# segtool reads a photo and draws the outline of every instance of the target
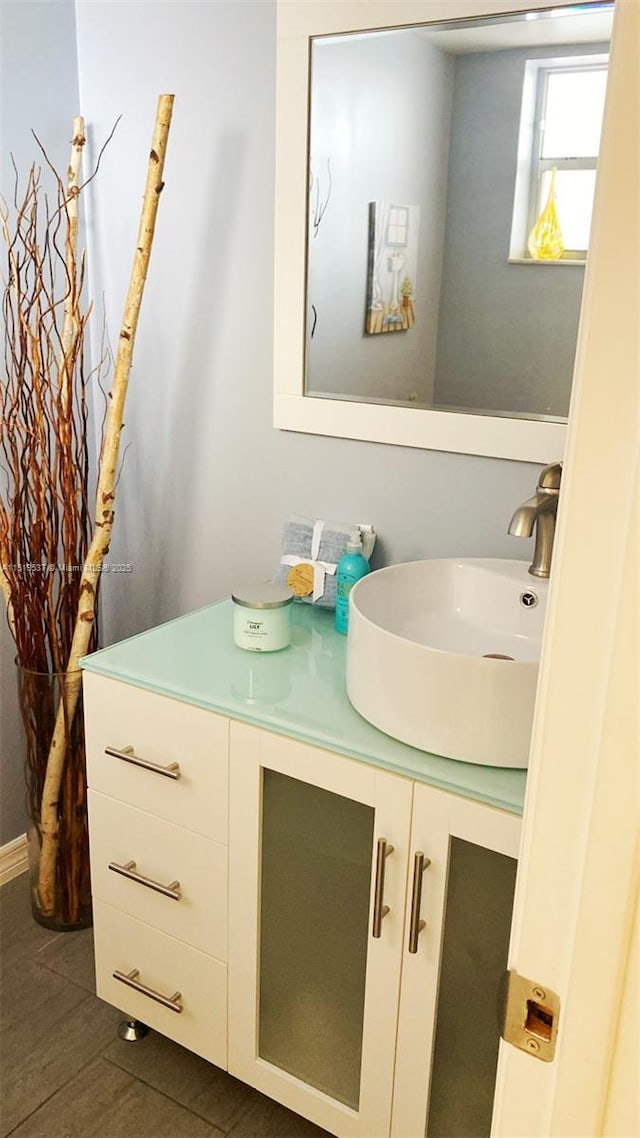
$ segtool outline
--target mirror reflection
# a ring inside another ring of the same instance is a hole
[[[575,8],[319,38],[312,41],[311,76],[305,395],[511,417],[564,421],[568,410],[605,91],[612,4]]]

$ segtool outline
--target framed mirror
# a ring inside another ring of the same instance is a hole
[[[531,9],[525,0],[457,0],[396,0],[392,3],[323,0],[304,4],[279,3],[278,15],[274,426],[285,429],[538,462],[562,457],[576,342],[606,77],[613,4],[593,3]]]

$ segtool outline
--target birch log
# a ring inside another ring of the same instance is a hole
[[[78,244],[80,177],[83,150],[86,143],[84,117],[78,116],[73,119],[70,160],[67,173],[67,184],[63,199],[63,206],[66,216],[65,260],[66,280],[66,292],[63,308],[63,321],[58,362],[58,388],[60,401],[59,432],[59,458],[63,485],[72,485],[74,456],[72,448],[73,434],[72,417],[75,413],[73,396],[81,318],[79,310],[79,304],[83,274],[78,276]],[[68,525],[73,532],[75,515],[63,511],[61,534],[63,541],[63,562],[72,560],[66,554],[65,531]],[[56,672],[62,671],[64,664],[58,651],[58,645],[54,642],[52,646],[53,665]],[[51,574],[48,580],[49,585],[50,607],[54,607],[54,580]],[[71,539],[70,548],[75,546],[75,542]]]
[[[87,650],[95,617],[96,581],[109,547],[113,524],[116,479],[124,409],[135,338],[152,245],[160,194],[164,184],[162,179],[174,97],[169,93],[159,97],[136,248],[120,333],[99,468],[93,533],[82,572],[78,608],[71,649],[66,671],[65,698],[59,706],[48,758],[41,804],[40,826],[42,843],[38,887],[41,909],[46,914],[52,914],[55,904],[55,875],[58,846],[58,800],[65,757],[67,736],[65,725],[72,722],[80,694],[81,680],[78,663]]]
[[[77,247],[79,216],[80,170],[83,149],[86,141],[83,117],[77,116],[73,122],[73,132],[65,205],[68,221],[66,235],[65,260],[67,279],[67,293],[64,304],[64,313],[59,368],[59,378],[63,411],[62,422],[66,419],[71,404],[73,376],[74,345],[78,335],[77,306]]]

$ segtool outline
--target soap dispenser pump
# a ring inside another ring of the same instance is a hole
[[[362,536],[359,528],[355,527],[351,532],[347,545],[346,551],[338,563],[336,580],[337,588],[335,620],[336,631],[346,635],[348,631],[349,607],[349,596],[351,589],[356,582],[370,572],[370,566],[362,551],[363,547]]]

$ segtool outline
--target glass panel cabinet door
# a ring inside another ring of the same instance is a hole
[[[359,1107],[370,896],[371,857],[375,808],[267,768],[263,773],[260,954],[259,971],[258,1056],[357,1111]]]
[[[427,1138],[489,1138],[490,1133],[500,1034],[499,1011],[501,984],[506,970],[517,859],[453,836],[450,841],[449,873],[442,948],[438,1003],[426,1132]]]
[[[230,818],[229,1071],[337,1135],[368,1137],[388,1134],[390,1126],[412,788],[409,781],[325,751],[242,724],[232,724]]]
[[[402,972],[399,1028],[392,1138],[489,1138],[490,1133],[500,1033],[499,1024],[500,989],[506,971],[520,828],[520,818],[422,786],[415,786],[409,888]]]

